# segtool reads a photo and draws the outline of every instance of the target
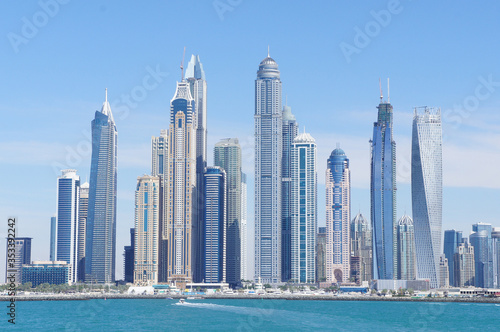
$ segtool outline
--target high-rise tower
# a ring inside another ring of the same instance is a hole
[[[397,275],[398,279],[405,280],[415,280],[416,275],[415,270],[416,267],[415,256],[414,227],[412,219],[408,215],[404,215],[399,219],[398,224],[397,238],[398,250],[397,259],[398,257],[398,268]]]
[[[475,272],[475,286],[482,288],[494,288],[494,255],[492,233],[493,228],[491,224],[483,223],[480,222],[472,225],[473,233],[469,236],[470,244],[474,246]]]
[[[282,236],[281,251],[282,281],[286,282],[291,279],[291,151],[294,138],[297,136],[298,130],[298,125],[294,116],[291,111],[291,107],[286,104],[283,108],[282,119],[283,123],[282,130],[282,149],[282,208],[281,225]]]
[[[203,176],[205,168],[207,165],[207,84],[204,71],[203,66],[198,55],[192,55],[187,67],[185,76],[186,80],[189,84],[191,95],[194,99],[193,116],[193,125],[196,132],[196,156],[196,188],[193,194],[193,218],[192,222],[193,230],[193,274],[194,281],[201,281],[202,275],[202,252],[201,243],[203,235],[203,215],[204,199]]]
[[[359,271],[355,271],[356,276],[359,272],[359,281],[370,281],[372,278],[372,232],[370,224],[361,213],[358,213],[351,222],[351,251],[354,257],[359,257]],[[351,266],[351,270],[353,270],[353,266]]]
[[[204,214],[203,247],[203,279],[205,283],[215,283],[226,282],[226,277],[227,271],[226,267],[227,257],[236,253],[227,249],[226,240],[226,231],[228,228],[226,224],[226,193],[230,192],[226,188],[226,172],[221,167],[215,166],[206,168],[204,176],[205,202]]]
[[[460,243],[463,243],[463,237],[461,231],[451,230],[444,230],[444,254],[448,261],[449,275],[449,286],[456,286],[455,278],[454,271],[455,273],[454,262],[454,255]]]
[[[169,168],[168,195],[167,199],[169,203],[166,229],[168,245],[168,282],[179,282],[184,283],[193,281],[193,246],[200,246],[202,242],[192,242],[198,239],[193,239],[193,215],[196,204],[194,199],[196,180],[196,126],[194,114],[195,102],[191,94],[189,83],[184,80],[178,83],[175,94],[171,101],[171,106],[168,147],[169,155]]]
[[[422,279],[429,279],[431,288],[439,287],[439,274],[442,234],[442,130],[440,109],[426,108],[420,115],[416,108],[413,120],[412,143],[411,182],[412,194],[412,205],[417,263],[417,278]]]
[[[373,134],[373,139],[370,141],[371,145],[371,215],[373,242],[373,279],[395,279],[397,275],[397,249],[396,232],[397,228],[396,215],[396,144],[393,138],[393,107],[388,101],[384,102],[381,94],[378,110],[378,120],[374,123]]]
[[[326,178],[326,223],[327,233],[326,256],[326,276],[327,282],[336,283],[347,282],[350,278],[350,195],[350,175],[349,160],[342,149],[336,148],[331,154],[327,161]]]
[[[85,252],[86,230],[86,226],[88,215],[89,184],[88,182],[84,182],[80,187],[79,211],[78,224],[78,254],[77,258],[78,264],[78,270],[77,281],[85,281]]]
[[[135,193],[135,223],[134,260],[134,283],[142,285],[150,285],[158,283],[158,258],[159,228],[159,207],[160,177],[145,175],[137,178],[137,185]]]
[[[241,268],[241,279],[248,280],[248,254],[247,249],[248,251],[247,236],[248,233],[247,228],[247,181],[246,174],[242,172],[241,179],[242,177],[241,188],[241,217],[240,248],[241,258],[240,256]]]
[[[86,230],[85,263],[85,282],[112,283],[115,279],[116,226],[117,165],[117,130],[107,98],[107,89],[106,98],[101,110],[95,112],[95,118],[92,122],[92,150],[89,191],[88,212]]]
[[[170,174],[169,169],[168,130],[161,130],[160,136],[156,137],[153,136],[151,140],[152,156],[152,168],[151,172],[152,176],[159,177],[159,223],[158,264],[158,282],[167,282],[168,278],[168,254],[167,225],[169,205],[168,194],[169,182],[168,178]]]
[[[281,282],[281,191],[282,133],[282,103],[280,74],[277,63],[269,55],[260,63],[255,84],[255,113],[254,117],[255,123],[255,276],[256,280],[260,279],[262,283],[276,283]]]
[[[237,285],[241,279],[241,198],[241,149],[237,138],[230,138],[222,140],[215,144],[214,151],[214,165],[222,168],[225,172],[226,182],[225,186],[227,189],[226,195],[227,205],[226,212],[227,216],[226,227],[226,249],[228,254],[226,260],[226,282],[233,286]]]
[[[71,265],[70,274],[69,278],[70,282],[76,282],[78,274],[78,234],[80,190],[80,178],[76,174],[76,170],[72,169],[62,170],[62,175],[57,180],[57,249],[56,256],[58,261],[65,261]]]
[[[309,134],[304,132],[300,134],[294,139],[291,150],[291,195],[290,199],[291,207],[291,278],[292,282],[303,283],[312,283],[316,282],[316,242],[317,220],[317,185],[316,162],[316,144],[314,138]]]

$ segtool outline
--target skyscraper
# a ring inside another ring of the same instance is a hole
[[[23,264],[31,264],[31,242],[32,238],[24,237],[18,237],[14,239],[7,237],[6,246],[6,278],[5,282],[7,283],[7,277],[14,274],[16,283],[22,283],[21,275],[21,271]],[[8,255],[13,253],[8,251],[14,247],[8,245],[13,241],[15,242],[14,246],[15,252],[15,262],[10,261],[8,260],[13,258]]]
[[[158,282],[167,282],[168,278],[168,260],[167,221],[170,203],[168,199],[168,190],[169,186],[168,179],[170,173],[169,170],[169,162],[168,135],[167,130],[161,130],[160,136],[156,137],[153,136],[151,140],[152,154],[152,168],[151,172],[152,176],[159,177],[160,188],[159,193],[159,219],[158,270]]]
[[[248,261],[248,257],[247,250],[248,250],[247,239],[248,234],[247,227],[247,183],[246,174],[242,172],[241,179],[241,225],[240,239],[241,241],[240,249],[241,274],[241,278],[245,280],[249,279],[247,265]]]
[[[281,88],[280,74],[277,63],[269,55],[260,63],[255,84],[255,113],[254,117],[255,123],[255,279],[265,283],[276,283],[281,282],[281,191],[282,133]]]
[[[134,274],[134,259],[135,237],[135,228],[130,228],[130,238],[131,236],[130,245],[128,246],[124,246],[124,281],[129,283],[133,282]]]
[[[350,192],[350,177],[349,160],[346,156],[343,150],[337,147],[331,154],[327,161],[326,178],[326,222],[327,232],[326,267],[326,276],[327,282],[336,283],[340,283],[349,281],[350,275]]]
[[[372,234],[370,224],[361,213],[358,213],[351,222],[351,250],[353,257],[359,257],[359,270],[357,274],[359,273],[359,281],[370,281],[372,278]]]
[[[467,242],[467,238],[465,241],[460,243],[459,244],[454,255],[454,268],[455,286],[459,287],[474,286],[475,284],[475,274],[474,251],[474,247]]]
[[[70,282],[76,282],[78,274],[78,244],[79,234],[78,234],[80,190],[80,178],[76,174],[76,170],[72,169],[67,169],[62,171],[62,175],[58,177],[57,182],[57,245],[56,256],[58,261],[65,261],[71,265],[70,276],[69,278]]]
[[[226,224],[226,193],[230,192],[226,188],[226,173],[222,167],[215,166],[206,168],[204,176],[205,204],[204,212],[203,265],[203,280],[207,283],[215,283],[226,282],[226,267],[227,257],[236,253],[229,251],[226,244],[226,230],[229,229]]]
[[[286,282],[291,279],[291,215],[292,211],[291,202],[291,151],[294,138],[297,136],[298,130],[298,125],[294,116],[291,111],[291,107],[287,105],[283,107],[282,122],[283,120],[282,132],[282,187],[282,214],[281,218],[282,228],[281,260],[282,272],[282,281]]]
[[[494,282],[493,277],[494,273],[493,264],[493,251],[492,228],[491,224],[482,223],[472,224],[473,232],[469,238],[470,243],[474,246],[475,272],[475,286],[483,288],[493,288]]]
[[[463,237],[461,231],[451,230],[444,230],[444,254],[448,261],[449,275],[449,282],[450,286],[457,286],[455,282],[454,273],[454,255],[457,248],[459,244],[463,242]]]
[[[169,176],[168,187],[165,191],[168,195],[167,199],[170,204],[168,208],[166,229],[168,245],[168,282],[177,282],[184,283],[193,281],[193,246],[200,246],[201,242],[193,244],[192,227],[193,209],[197,206],[194,200],[196,180],[196,143],[194,109],[195,102],[191,95],[189,83],[184,80],[178,83],[175,94],[171,101],[170,121],[168,147],[169,155]]]
[[[326,280],[326,227],[318,227],[318,230],[316,240],[316,282],[325,282]]]
[[[398,220],[397,243],[398,250],[397,253],[398,265],[397,278],[401,280],[414,280],[416,277],[415,245],[414,238],[414,227],[412,219],[408,215],[404,215]]]
[[[226,282],[235,287],[241,281],[241,236],[240,232],[241,228],[241,171],[242,167],[241,162],[241,149],[237,138],[229,138],[222,140],[215,144],[214,153],[214,164],[225,171],[227,192],[226,193],[227,207],[226,212],[227,216],[226,227],[226,248],[228,255],[226,258]]]
[[[317,184],[316,161],[316,144],[314,138],[309,134],[304,132],[298,135],[293,142],[291,152],[291,231],[291,278],[292,282],[303,283],[314,283],[316,280],[316,242],[317,220]]]
[[[440,256],[440,267],[439,271],[440,275],[439,281],[440,281],[439,287],[442,288],[447,288],[450,286],[449,281],[449,269],[448,260],[445,256],[444,254]]]
[[[431,288],[437,288],[439,284],[438,280],[441,249],[442,225],[442,130],[440,109],[426,107],[420,115],[416,108],[413,120],[411,178],[413,219],[414,223],[418,279],[430,279]]]
[[[56,249],[57,229],[57,219],[55,214],[51,219],[50,230],[50,261],[55,261],[56,259]]]
[[[92,149],[87,222],[86,229],[85,262],[85,282],[112,283],[115,279],[116,226],[116,204],[117,182],[117,132],[110,106],[107,100],[107,89],[106,98],[101,110],[95,112],[95,118],[92,122]]]
[[[494,227],[492,233],[493,249],[494,281],[494,287],[496,288],[500,287],[500,228]]]
[[[378,109],[378,120],[374,123],[373,134],[373,138],[371,141],[371,216],[373,240],[373,279],[395,279],[397,275],[397,248],[396,233],[397,229],[396,212],[396,144],[393,138],[393,108],[389,101],[384,102],[381,94]]]
[[[89,183],[85,181],[80,187],[79,211],[78,224],[78,253],[77,257],[78,265],[78,270],[77,281],[85,281],[85,252],[86,230],[86,226],[88,214]]]
[[[160,177],[145,175],[137,178],[137,185],[135,193],[135,227],[134,268],[134,283],[142,285],[150,285],[158,283],[158,253],[159,231],[159,207]]]
[[[193,239],[193,274],[194,281],[201,281],[202,275],[202,249],[200,244],[203,236],[203,210],[204,202],[203,175],[207,162],[207,84],[202,64],[198,55],[192,55],[186,70],[186,80],[189,84],[191,95],[194,99],[193,116],[193,125],[196,131],[196,188],[193,197],[193,216],[192,225],[193,229],[192,233]]]

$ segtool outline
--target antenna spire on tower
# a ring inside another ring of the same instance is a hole
[[[270,57],[270,54],[269,45],[268,43],[268,48],[267,57]]]
[[[105,101],[107,104],[107,88],[105,88]]]

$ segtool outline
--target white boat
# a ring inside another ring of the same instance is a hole
[[[185,300],[182,298],[180,298],[178,304],[185,304]]]

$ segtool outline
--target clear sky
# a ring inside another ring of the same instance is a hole
[[[349,157],[352,171],[352,216],[359,211],[369,218],[369,143],[379,101],[379,77],[383,81],[384,100],[387,95],[386,78],[391,77],[390,100],[394,107],[394,126],[398,163],[398,217],[406,212],[411,215],[410,162],[412,113],[415,106],[441,107],[443,115],[443,163],[444,171],[443,229],[456,228],[468,235],[474,222],[488,222],[499,228],[500,174],[500,22],[498,1],[367,1],[352,3],[336,1],[314,1],[308,2],[248,0],[170,1],[71,1],[65,0],[17,1],[0,2],[0,110],[2,117],[0,143],[0,275],[5,269],[5,241],[8,215],[19,217],[18,236],[33,236],[32,260],[49,260],[50,218],[56,210],[56,180],[61,168],[76,168],[83,181],[90,172],[90,122],[102,105],[106,87],[118,130],[117,279],[123,274],[123,246],[129,244],[129,231],[134,219],[134,193],[137,177],[150,171],[150,138],[169,126],[169,104],[181,75],[179,67],[185,45],[187,62],[191,54],[199,54],[205,70],[208,84],[208,136],[209,165],[213,160],[213,146],[221,138],[238,137],[243,149],[244,170],[249,178],[249,227],[253,232],[253,146],[254,82],[259,63],[269,52],[279,65],[285,95],[300,125],[318,141],[318,222],[324,226],[324,188],[326,160],[338,141]]]

